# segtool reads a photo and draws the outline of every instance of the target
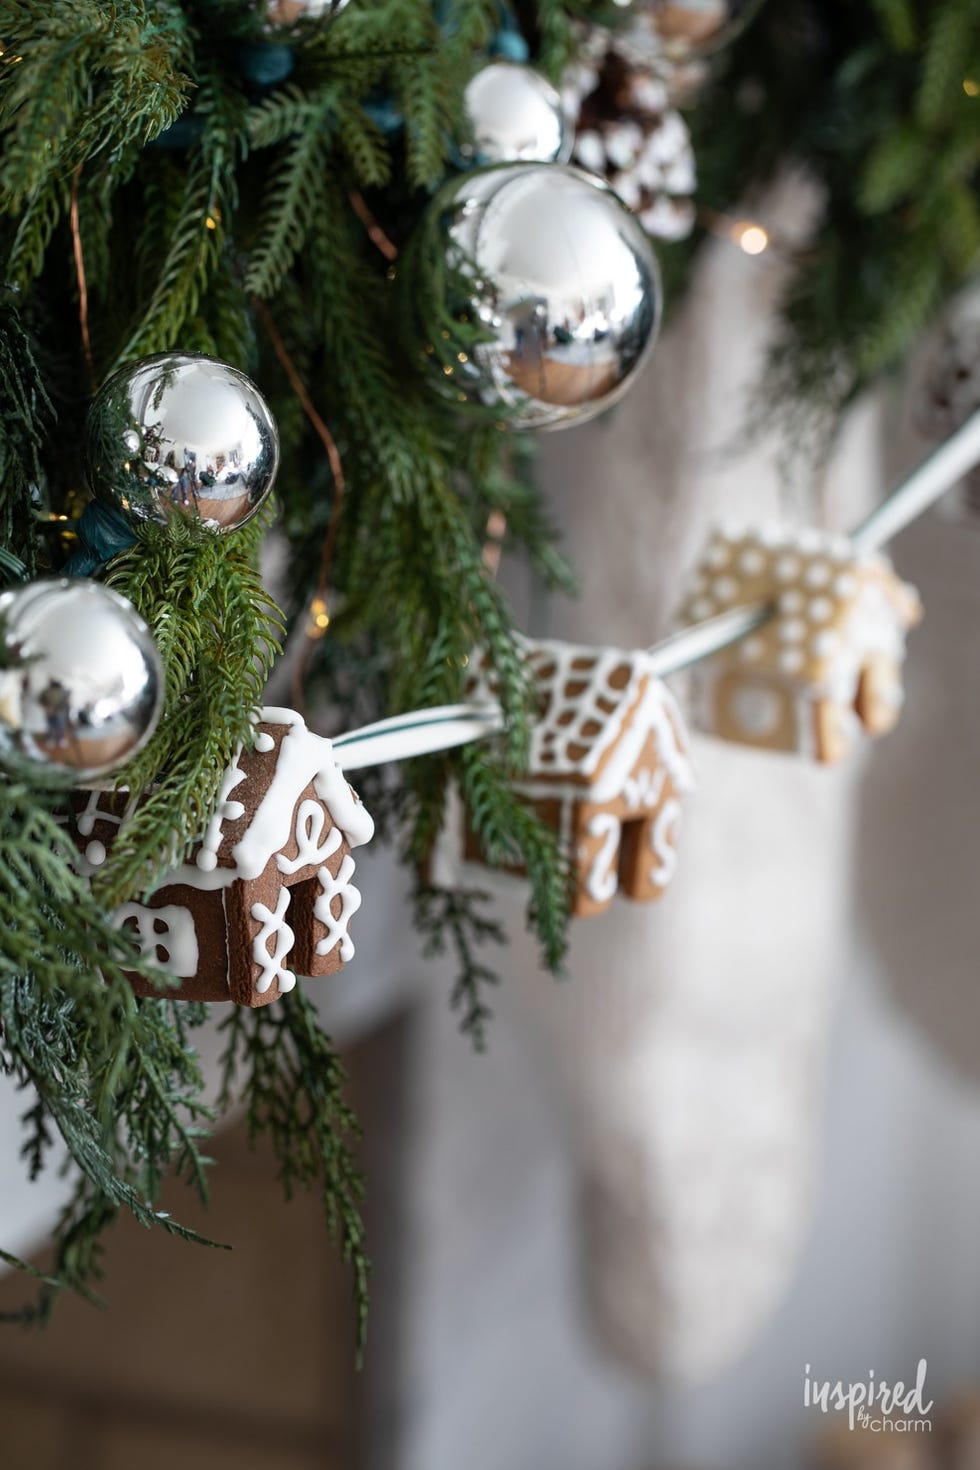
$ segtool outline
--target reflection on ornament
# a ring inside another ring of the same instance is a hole
[[[268,32],[277,32],[303,22],[325,21],[334,19],[348,4],[350,0],[267,0],[263,17],[263,28]]]
[[[571,151],[571,136],[566,124],[560,95],[545,78],[531,68],[505,61],[496,61],[484,67],[473,76],[465,90],[464,102],[472,126],[473,142],[460,146],[461,156],[478,163],[567,161]]]
[[[617,401],[635,378],[657,335],[661,302],[659,271],[648,241],[636,219],[603,182],[567,165],[505,164],[474,171],[446,184],[430,204],[402,281],[413,309],[423,302],[433,306],[432,318],[416,321],[425,362],[436,389],[463,412],[489,413],[513,428],[558,427],[584,422]]]
[[[729,43],[761,4],[761,0],[647,0],[643,13],[668,58],[682,61],[711,52]]]
[[[237,369],[203,354],[165,353],[143,359],[119,369],[99,390],[90,409],[87,426],[87,455],[90,482],[95,496],[136,519],[164,523],[174,512],[198,519],[218,532],[234,530],[254,516],[273,486],[279,458],[278,436],[270,411],[255,385]]]
[[[162,665],[149,629],[125,598],[93,581],[64,579],[34,583],[0,595],[0,764],[40,785],[68,785],[107,774],[120,768],[146,744],[158,723],[164,687]]]

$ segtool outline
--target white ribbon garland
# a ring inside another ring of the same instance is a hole
[[[335,757],[341,769],[347,771],[405,759],[450,748],[491,735],[503,728],[503,713],[499,706],[492,704],[479,705],[462,703],[415,711],[381,720],[338,737],[332,742]]]
[[[347,771],[448,749],[501,731],[504,721],[499,705],[462,704],[419,710],[386,719],[338,737],[332,744],[339,766]],[[927,458],[874,512],[852,532],[850,538],[859,554],[877,550],[912,522],[980,462],[980,410],[976,411],[940,448]],[[661,678],[712,655],[751,633],[775,613],[773,605],[758,603],[739,607],[693,624],[650,648],[653,674]]]

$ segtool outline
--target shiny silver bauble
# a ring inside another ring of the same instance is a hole
[[[316,22],[333,20],[347,5],[350,0],[268,0],[262,7],[262,29],[268,34],[277,34],[305,22]]]
[[[114,772],[142,749],[156,728],[162,705],[164,678],[160,657],[149,629],[124,597],[97,583],[83,579],[40,581],[0,595],[0,766],[39,785],[68,786]]]
[[[254,516],[272,488],[279,459],[278,435],[270,411],[255,385],[239,370],[204,354],[164,353],[143,359],[118,370],[99,390],[88,413],[87,452],[89,478],[94,496],[138,520],[164,523],[175,513],[195,518],[216,531],[231,531]]]
[[[646,0],[635,8],[637,16],[647,23],[667,59],[682,63],[712,53],[731,42],[758,8],[762,0]]]
[[[472,77],[465,90],[464,101],[472,128],[473,141],[460,146],[462,156],[479,164],[502,162],[565,162],[570,157],[574,131],[567,125],[559,93],[541,74],[524,65],[505,61],[496,61],[485,66]]]
[[[461,411],[489,415],[511,428],[558,428],[586,421],[619,399],[636,376],[656,338],[661,308],[660,274],[648,238],[637,220],[604,182],[568,165],[504,164],[477,170],[451,181],[435,196],[423,221],[407,286],[414,300],[418,333],[434,386]]]

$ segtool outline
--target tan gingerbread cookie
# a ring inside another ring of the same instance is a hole
[[[861,733],[883,735],[896,724],[903,700],[902,671],[907,631],[920,620],[923,610],[916,590],[896,576],[887,558],[876,552],[859,553],[847,537],[807,529],[792,533],[772,526],[753,531],[721,529],[711,537],[680,615],[685,626],[744,604],[769,603],[775,615],[753,633],[692,668],[692,715],[699,728],[726,739],[767,749],[802,753],[825,763],[846,757]]]
[[[532,732],[528,769],[514,784],[559,835],[573,859],[577,880],[573,914],[590,917],[607,909],[617,892],[639,901],[659,898],[676,868],[682,798],[694,785],[686,731],[674,697],[650,669],[646,651],[631,652],[522,639],[526,660],[540,693],[540,717]],[[494,699],[496,685],[481,656],[476,657],[467,694],[477,701]],[[479,843],[471,831],[466,834],[465,857],[482,861]]]

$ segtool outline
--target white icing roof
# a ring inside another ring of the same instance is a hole
[[[541,693],[541,717],[532,730],[527,778],[571,778],[587,784],[603,768],[592,796],[599,801],[617,796],[640,755],[648,732],[656,731],[659,756],[680,791],[694,785],[683,721],[674,699],[664,683],[653,674],[650,657],[645,650],[626,651],[523,638],[519,640]],[[495,698],[495,679],[480,651],[472,660],[473,673],[468,692],[471,698]],[[647,688],[638,706],[642,686]]]

